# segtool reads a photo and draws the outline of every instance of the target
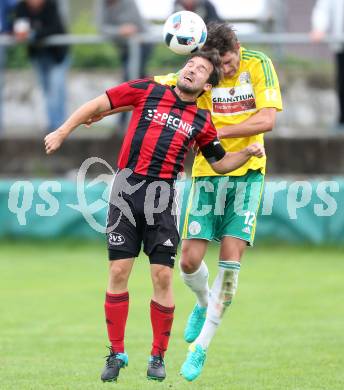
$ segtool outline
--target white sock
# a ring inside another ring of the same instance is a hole
[[[209,301],[206,320],[199,336],[195,341],[195,343],[200,344],[203,349],[207,349],[221,321],[223,315],[226,309],[230,304],[236,292],[238,281],[238,276],[240,268],[240,263],[236,261],[219,261],[219,270],[212,287],[210,293]]]
[[[184,273],[181,269],[181,276],[187,286],[196,294],[197,300],[198,305],[202,307],[207,307],[208,303],[209,288],[208,281],[209,275],[208,268],[203,260],[200,266],[194,273],[190,274]]]

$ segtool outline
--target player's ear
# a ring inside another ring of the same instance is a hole
[[[208,83],[206,83],[203,88],[204,91],[207,92],[211,90],[212,88],[212,84]]]

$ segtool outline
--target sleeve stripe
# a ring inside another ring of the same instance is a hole
[[[252,56],[252,57],[257,59],[261,62],[265,75],[267,75],[266,80],[266,86],[269,87],[275,87],[275,81],[270,63],[269,59],[265,57],[256,56]]]
[[[253,51],[249,51],[245,50],[243,53],[242,58],[245,60],[249,60],[253,58],[260,60],[262,66],[266,81],[266,86],[269,87],[275,87],[275,81],[272,70],[269,58],[262,53]]]
[[[260,60],[264,73],[266,81],[266,87],[274,87],[274,81],[270,64],[269,64],[268,60],[258,56],[245,54],[243,57],[243,59],[250,59],[254,58]]]
[[[105,91],[105,92],[109,100],[111,109],[114,109],[115,108],[110,97],[108,90]]]

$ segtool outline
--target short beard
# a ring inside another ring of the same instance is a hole
[[[203,91],[198,89],[190,87],[183,85],[178,79],[177,84],[177,86],[181,92],[192,95],[197,95],[197,96]]]

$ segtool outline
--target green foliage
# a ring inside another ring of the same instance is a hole
[[[112,45],[108,43],[106,43],[99,45],[77,45],[73,46],[72,51],[72,63],[74,68],[83,69],[95,69],[99,68],[116,69],[120,66],[120,61],[117,52],[116,48]]]
[[[1,390],[53,389],[57,390],[100,389],[109,388],[137,390],[151,389],[206,390],[342,390],[344,381],[343,332],[344,305],[343,279],[344,267],[342,249],[269,245],[247,251],[241,272],[238,292],[232,306],[228,309],[209,349],[204,371],[194,384],[187,383],[178,375],[180,366],[186,356],[187,344],[182,340],[185,321],[194,303],[194,297],[183,284],[176,268],[174,281],[176,309],[170,345],[166,355],[167,379],[162,383],[153,383],[146,380],[145,375],[151,340],[149,305],[152,292],[148,260],[144,255],[136,259],[129,285],[130,293],[130,308],[126,334],[126,349],[129,355],[129,365],[121,374],[117,384],[102,384],[99,378],[104,363],[107,341],[103,307],[108,265],[105,244],[79,241],[24,242],[16,241],[0,242],[0,271],[1,279],[0,322]],[[212,246],[206,256],[211,278],[215,276],[217,268],[217,247]]]
[[[116,49],[111,43],[103,43],[105,44],[85,45],[74,45],[72,48],[72,62],[74,67],[86,69],[91,68],[107,68],[114,69],[119,67],[120,63]],[[97,34],[97,30],[95,24],[91,22],[90,11],[84,11],[79,14],[72,27],[71,33],[76,34]]]
[[[30,65],[29,64],[29,60],[27,54],[27,49],[25,45],[16,45],[8,48],[7,53],[7,67],[13,69],[20,69],[25,68]]]
[[[164,74],[170,72],[174,72],[180,69],[183,65],[185,61],[186,57],[172,53],[164,44],[159,44],[155,46],[154,51],[148,65],[149,70],[150,74],[154,74],[157,72],[160,74]]]

